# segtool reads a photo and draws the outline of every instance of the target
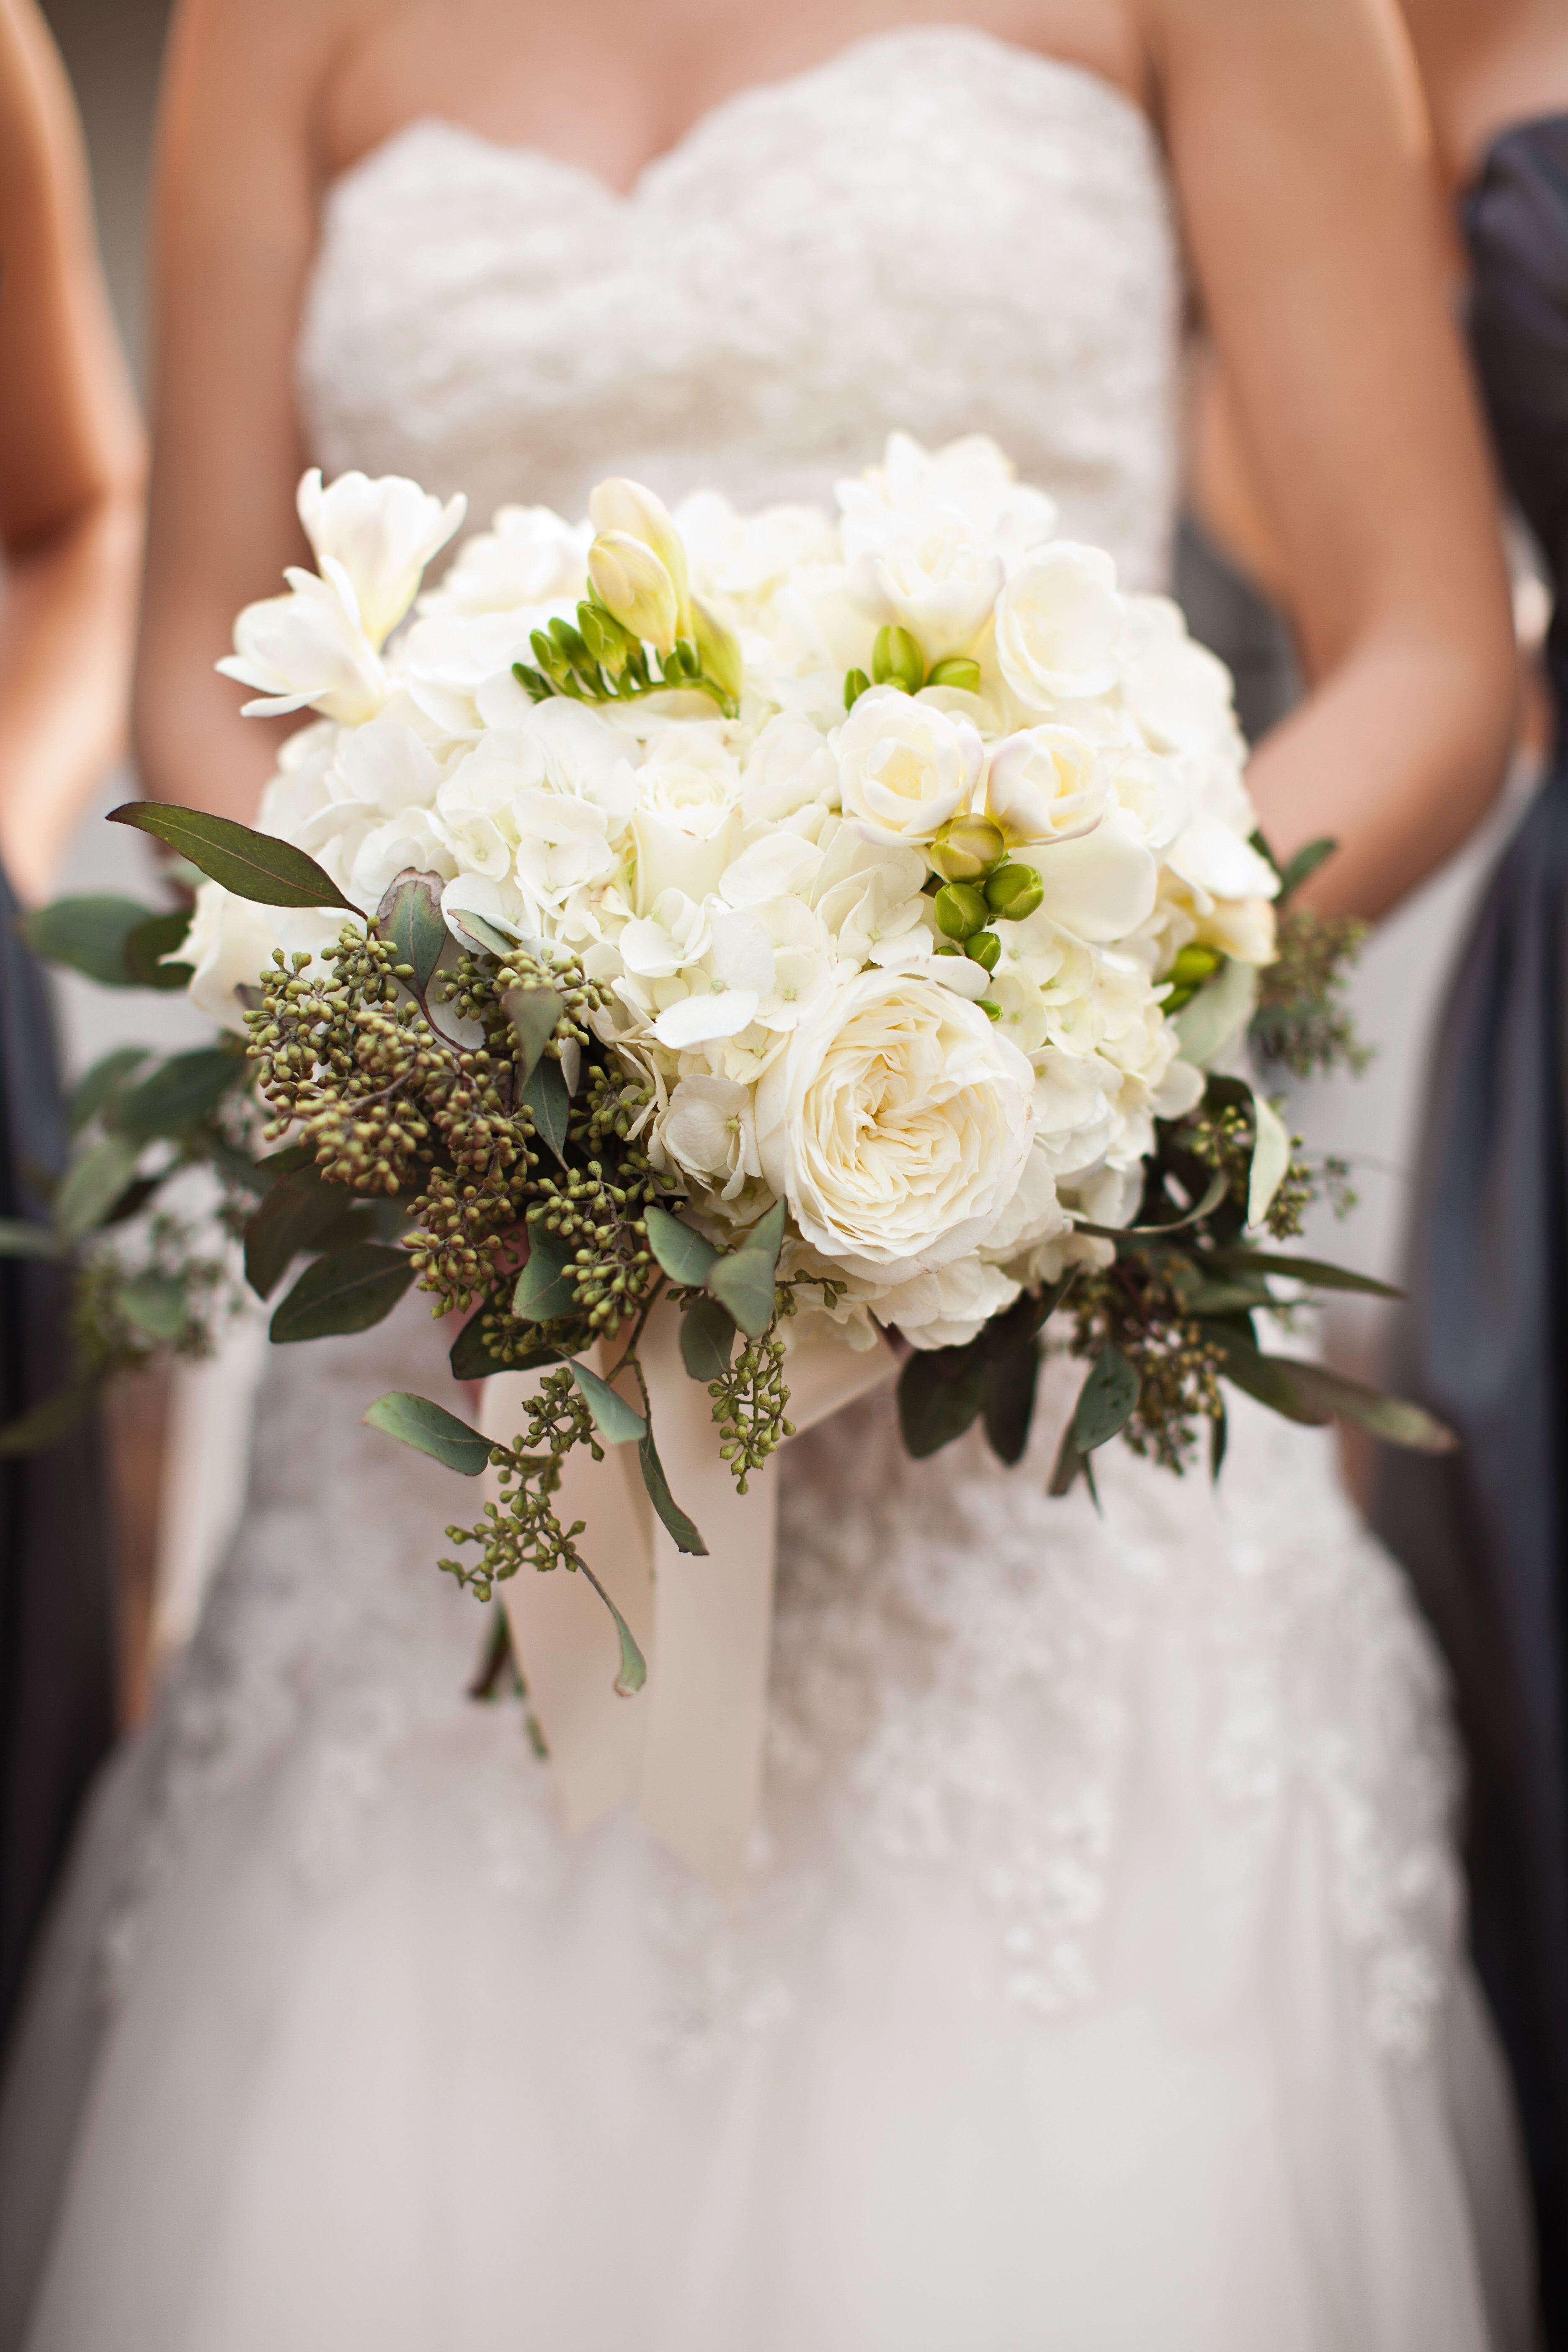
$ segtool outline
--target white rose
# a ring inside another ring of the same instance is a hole
[[[836,745],[843,811],[876,838],[888,843],[924,844],[969,801],[982,765],[983,747],[979,732],[968,719],[950,715],[891,686],[871,688],[860,697],[838,732]]]
[[[911,526],[929,528],[946,522],[962,526],[971,536],[992,544],[1008,565],[1050,536],[1056,527],[1057,509],[1046,494],[1016,481],[1013,465],[994,441],[983,435],[966,436],[930,453],[905,433],[896,432],[889,436],[881,466],[837,485],[846,552],[851,561],[885,544],[889,537]]]
[[[987,773],[984,809],[1010,845],[1067,840],[1089,832],[1098,824],[1111,799],[1110,780],[1095,744],[1074,729],[1046,724],[1016,735],[994,747]]]
[[[968,1344],[992,1318],[1012,1305],[1020,1294],[1021,1284],[993,1263],[972,1255],[921,1274],[880,1294],[875,1302],[878,1320],[897,1328],[919,1350]]]
[[[1110,558],[1099,549],[1061,541],[1034,551],[1015,569],[997,602],[995,629],[996,656],[1005,682],[1018,700],[1029,708],[1050,711],[1058,703],[1105,694],[1118,679],[1118,645],[1123,624],[1123,606],[1115,586],[1115,569]]]
[[[294,566],[284,572],[292,593],[247,605],[237,617],[234,632],[235,653],[215,665],[221,674],[258,689],[258,698],[243,706],[244,715],[273,716],[311,706],[328,718],[353,726],[374,717],[385,701],[389,685],[384,667],[353,605],[335,583]]]
[[[324,488],[320,468],[312,468],[302,477],[297,496],[298,511],[322,572],[343,590],[374,647],[378,648],[413,604],[426,566],[459,527],[466,514],[467,499],[458,494],[444,505],[408,478],[395,476],[373,479],[357,471],[347,472]]]
[[[757,1144],[773,1191],[787,1199],[804,1238],[826,1255],[870,1278],[894,1283],[952,1262],[977,1249],[1018,1183],[1030,1146],[1034,1077],[1028,1064],[976,1007],[919,977],[872,970],[831,991],[801,1024],[763,1078],[757,1095]]]
[[[836,808],[838,803],[838,764],[820,730],[808,719],[795,713],[779,713],[763,728],[746,759],[742,796],[742,814],[747,824],[782,825],[804,811]]]
[[[243,991],[257,992],[278,947],[289,956],[300,950],[320,956],[334,943],[347,917],[341,912],[286,908],[259,904],[231,894],[209,879],[198,887],[192,922],[184,940],[171,959],[194,967],[187,992],[197,1009],[228,1031],[245,1035]]]
[[[1167,597],[1142,595],[1127,599],[1125,629],[1120,649],[1123,699],[1156,749],[1200,754],[1235,746],[1238,740],[1232,677],[1223,662],[1190,637],[1181,608]]]
[[[914,635],[929,661],[966,652],[989,620],[1004,579],[1004,567],[994,549],[957,524],[943,523],[899,534],[886,547],[862,556],[851,569],[853,591],[863,608],[877,622],[900,624]]]
[[[474,535],[459,549],[440,584],[422,600],[422,610],[475,615],[541,607],[566,608],[574,604],[586,592],[586,553],[592,531],[587,524],[571,524],[545,507],[504,506],[496,511],[489,531]]]

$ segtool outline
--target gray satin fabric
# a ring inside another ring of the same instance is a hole
[[[38,1455],[0,1462],[0,2053],[4,2050],[37,1926],[58,1871],[82,1796],[113,1735],[112,1661],[109,1538],[97,1428],[89,1423]],[[0,871],[0,1216],[37,1218],[45,1213],[35,1179],[58,1169],[66,1143],[45,978],[16,931],[16,905]],[[69,1369],[66,1269],[45,1262],[0,1257],[0,1424],[18,1416],[62,1383]]]
[[[1450,1661],[1471,1771],[1468,1848],[1475,1957],[1510,2053],[1534,2175],[1549,2342],[1568,2347],[1568,739],[1561,738],[1554,766],[1493,874],[1461,956],[1438,1033],[1395,1383],[1427,1402],[1461,1438],[1459,1453],[1439,1460],[1388,1452],[1381,1466],[1375,1525],[1406,1566]],[[1540,539],[1559,598],[1568,553],[1568,117],[1522,125],[1497,142],[1464,207],[1473,266],[1471,339],[1501,463],[1515,498]],[[1568,687],[1568,615],[1559,601],[1548,647],[1560,716]]]

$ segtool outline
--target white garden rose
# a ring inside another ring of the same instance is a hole
[[[948,714],[889,685],[863,692],[837,734],[837,748],[842,810],[877,840],[913,845],[928,843],[947,821],[968,803],[981,770],[984,749],[978,730],[968,719]]]
[[[1062,541],[1037,549],[1015,569],[996,602],[995,655],[1006,685],[1022,705],[1047,713],[1058,704],[1102,695],[1116,684],[1123,612],[1111,559],[1099,549]]]
[[[900,625],[914,635],[929,662],[967,651],[989,621],[1005,576],[1001,559],[992,547],[959,525],[946,522],[921,530],[910,530],[858,560],[851,572],[854,594],[875,621]]]
[[[637,863],[637,897],[639,909],[647,910],[665,888],[675,887],[700,898],[716,889],[736,847],[741,772],[738,761],[711,724],[673,721],[651,742],[637,778],[638,803],[634,820]]]
[[[328,488],[318,467],[303,476],[297,496],[298,511],[323,576],[333,582],[355,613],[371,644],[377,649],[413,604],[426,564],[461,525],[468,505],[461,493],[443,504],[408,478],[395,476],[373,479],[355,470],[338,477]]]
[[[889,1285],[953,1262],[980,1247],[1019,1181],[1031,1140],[1034,1076],[1029,1065],[977,1008],[922,978],[872,969],[832,991],[800,1025],[762,1080],[757,1096],[758,1147],[767,1181],[789,1204],[803,1237],[826,1257]]]
[[[957,525],[971,538],[991,544],[1007,566],[1051,536],[1058,518],[1054,502],[1043,493],[1016,480],[1014,466],[995,442],[983,435],[965,436],[934,451],[927,451],[906,433],[889,435],[881,465],[837,486],[845,551],[851,562],[910,531]]]

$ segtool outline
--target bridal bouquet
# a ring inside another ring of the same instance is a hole
[[[309,1254],[271,1326],[280,1342],[368,1327],[416,1282],[461,1322],[454,1374],[539,1373],[514,1443],[498,1446],[430,1399],[386,1396],[367,1418],[466,1473],[500,1466],[500,1495],[445,1565],[484,1595],[523,1565],[595,1571],[554,1504],[572,1449],[635,1446],[652,1506],[682,1550],[705,1549],[665,1477],[640,1349],[651,1314],[677,1312],[684,1369],[708,1391],[721,1454],[741,1486],[787,1435],[792,1353],[814,1334],[856,1349],[901,1343],[900,1415],[910,1451],[927,1454],[978,1421],[1005,1461],[1024,1454],[1047,1320],[1089,1367],[1051,1480],[1063,1493],[1116,1433],[1180,1470],[1206,1419],[1222,1452],[1225,1381],[1304,1421],[1348,1412],[1405,1443],[1443,1442],[1416,1411],[1259,1347],[1254,1315],[1279,1303],[1270,1278],[1376,1287],[1268,1246],[1297,1231],[1314,1178],[1237,1050],[1260,1008],[1286,1060],[1331,1035],[1335,960],[1319,934],[1282,960],[1277,910],[1327,844],[1281,876],[1257,832],[1227,674],[1164,598],[1123,593],[1105,553],[1060,536],[1055,507],[980,437],[930,453],[895,435],[880,464],[838,488],[838,513],[785,505],[747,516],[708,491],[670,512],[631,480],[602,482],[584,520],[505,508],[422,594],[422,572],[463,519],[407,480],[305,477],[299,507],[318,565],[240,616],[227,673],[257,691],[248,711],[314,714],[286,743],[257,830],[151,803],[119,811],[201,869],[189,929],[119,922],[242,1045],[196,1056],[173,1155],[206,1152],[231,1190],[252,1285],[266,1297]],[[81,1150],[120,1153],[102,1195],[142,1181],[135,1072],[99,1082]],[[623,1687],[640,1678],[637,1647],[621,1620]]]

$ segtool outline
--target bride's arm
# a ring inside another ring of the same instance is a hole
[[[1258,751],[1249,776],[1269,838],[1284,853],[1325,834],[1342,844],[1311,890],[1319,904],[1375,917],[1462,841],[1493,794],[1507,754],[1514,686],[1510,619],[1489,469],[1445,292],[1436,200],[1426,164],[1422,119],[1392,0],[1147,0],[1170,146],[1196,279],[1276,537],[1311,694]]]
[[[294,488],[304,462],[296,421],[292,363],[300,306],[314,244],[321,191],[315,137],[318,101],[332,62],[359,14],[353,0],[181,0],[174,23],[163,104],[156,206],[154,447],[146,587],[134,705],[135,744],[147,787],[159,796],[249,819],[281,735],[296,721],[242,720],[239,694],[212,667],[229,649],[233,617],[244,603],[280,592],[283,565],[310,560],[293,512]]]

